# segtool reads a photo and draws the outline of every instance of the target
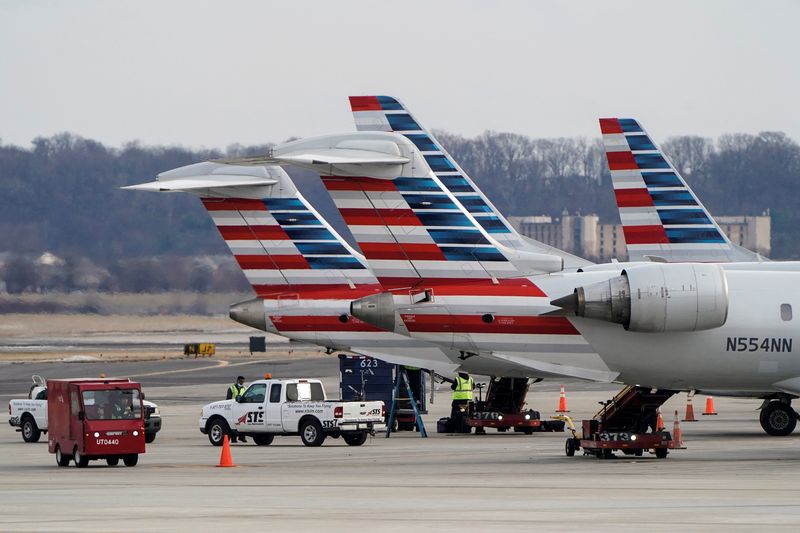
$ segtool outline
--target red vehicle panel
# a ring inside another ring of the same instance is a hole
[[[86,461],[94,459],[106,459],[115,464],[121,457],[129,467],[135,465],[139,454],[145,453],[144,421],[141,388],[139,383],[121,379],[77,379],[73,380],[48,380],[49,451],[75,459],[78,466],[86,466]]]

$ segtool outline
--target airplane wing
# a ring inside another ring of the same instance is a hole
[[[435,372],[442,375],[452,375],[457,372],[459,365],[455,363],[448,363],[441,361],[413,357],[412,355],[399,355],[395,353],[389,353],[378,351],[372,348],[351,347],[349,350],[355,353],[379,359],[390,363],[421,368]],[[413,354],[413,351],[408,352]]]
[[[598,370],[564,365],[539,361],[514,355],[493,352],[490,354],[481,354],[484,356],[512,363],[530,369],[533,375],[544,378],[559,378],[566,377],[598,382],[609,383],[613,382],[620,372]]]

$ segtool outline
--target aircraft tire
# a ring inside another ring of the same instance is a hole
[[[766,433],[773,436],[787,436],[793,432],[797,423],[797,412],[788,404],[777,400],[769,402],[761,411],[760,418],[760,424]]]

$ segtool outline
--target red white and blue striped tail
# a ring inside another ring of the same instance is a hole
[[[400,133],[410,140],[420,151],[436,176],[454,197],[456,202],[467,211],[494,240],[506,247],[524,252],[558,255],[564,259],[565,268],[587,266],[590,262],[534,240],[522,237],[516,231],[482,192],[467,174],[447,152],[430,131],[426,130],[414,117],[408,108],[401,103],[399,99],[388,96],[351,96],[349,100],[357,131],[379,131]]]
[[[630,261],[636,261],[651,258],[674,262],[729,262],[762,260],[759,255],[743,248],[733,245],[676,169],[635,119],[627,118],[601,118],[599,122]]]
[[[432,174],[425,177],[399,177],[392,179],[360,177],[322,176],[323,182],[365,257],[371,270],[386,289],[396,289],[414,286],[426,280],[434,280],[438,283],[456,283],[472,280],[518,277],[523,275],[487,236],[475,222],[469,218],[443,189],[441,184]]]
[[[130,187],[141,190],[181,191],[192,192],[199,197],[256,293],[261,298],[285,298],[288,294],[301,299],[357,298],[378,290],[377,280],[369,271],[363,257],[346,242],[302,196],[284,170],[277,166],[239,166],[205,162],[176,169],[160,174],[157,182]],[[247,179],[262,180],[254,185],[247,185]],[[232,182],[241,182],[245,184],[227,185]]]

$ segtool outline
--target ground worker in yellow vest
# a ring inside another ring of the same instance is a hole
[[[244,386],[245,380],[244,376],[240,375],[232,385],[227,389],[226,399],[235,401],[245,393],[246,387]],[[239,442],[247,442],[244,436],[240,435],[238,438]],[[236,442],[238,437],[234,436],[231,438],[231,442]]]
[[[459,372],[458,376],[453,381],[451,385],[453,392],[453,398],[451,406],[451,426],[456,431],[460,431],[463,425],[462,422],[464,415],[461,410],[461,406],[466,406],[473,401],[473,391],[475,387],[474,380],[465,372]]]

